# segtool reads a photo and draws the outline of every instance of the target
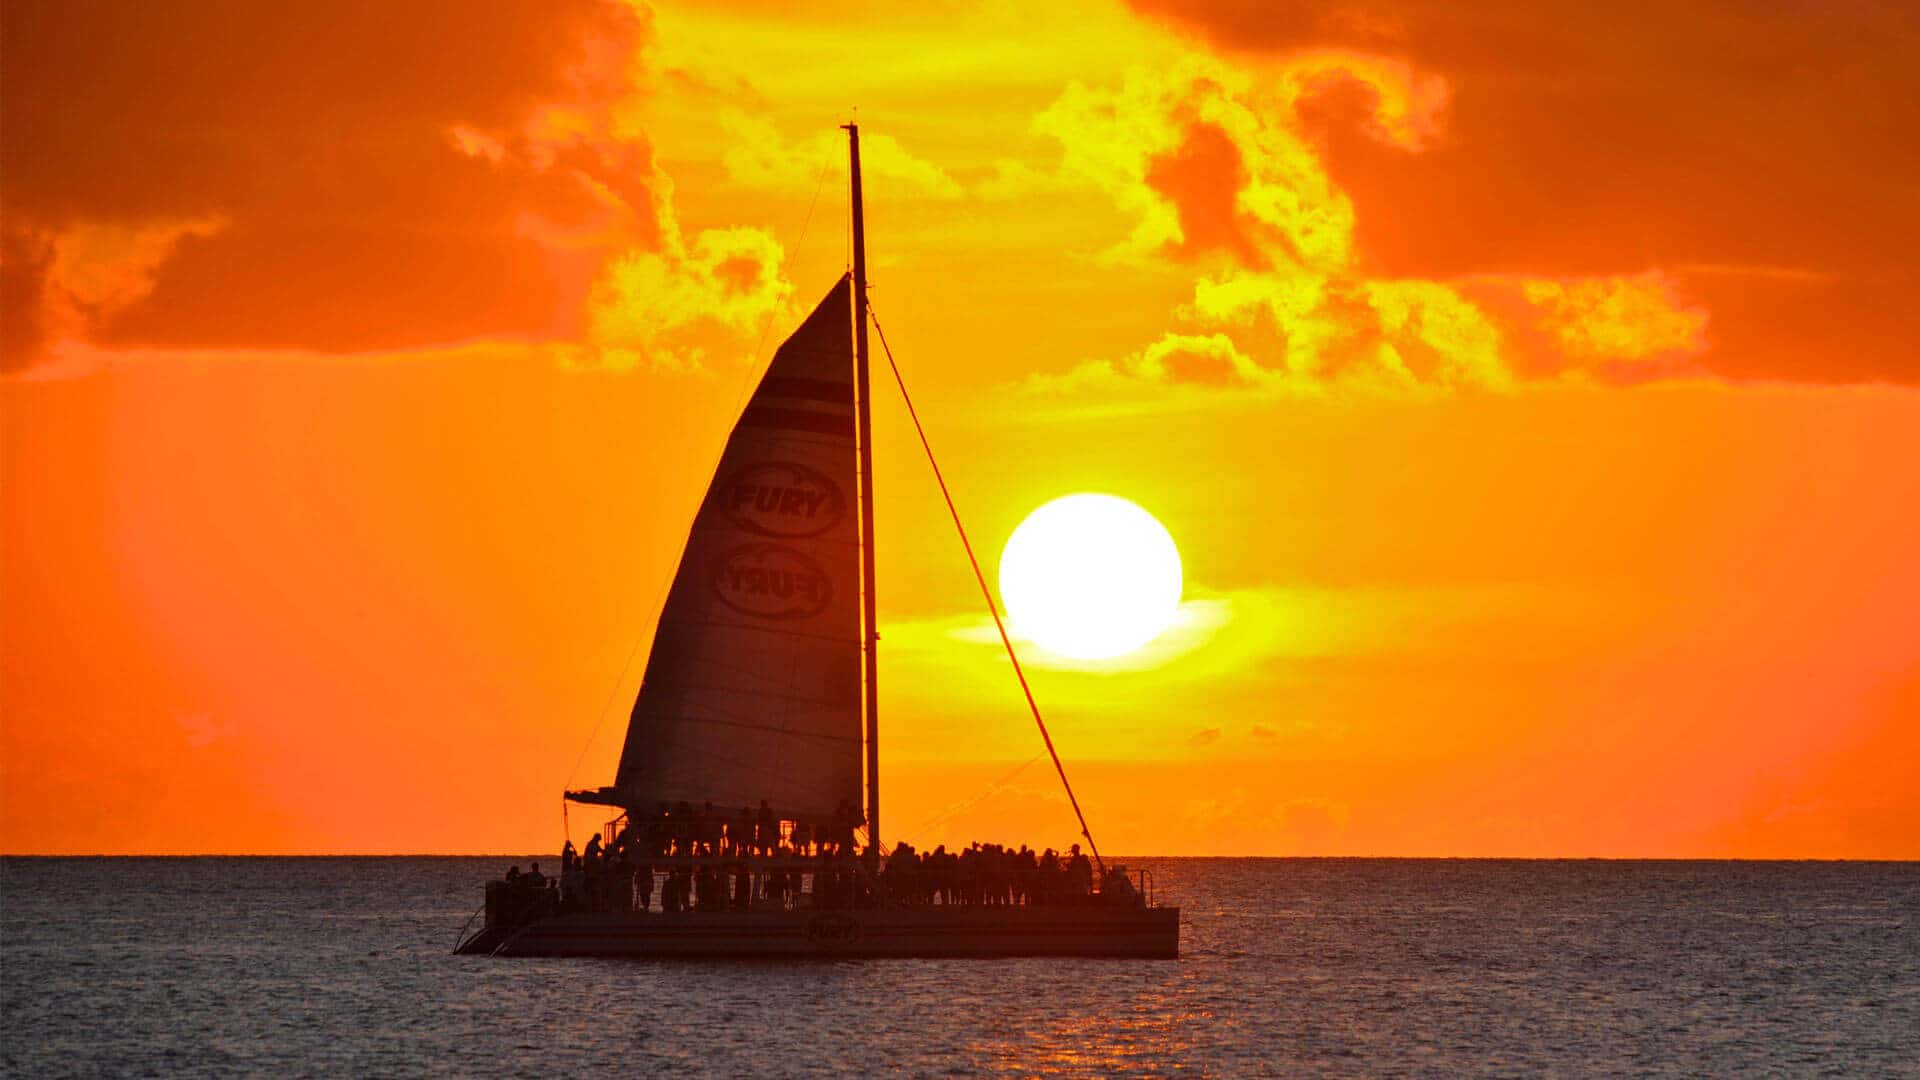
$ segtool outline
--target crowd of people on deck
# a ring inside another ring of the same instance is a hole
[[[1097,883],[1093,865],[1076,843],[1066,854],[976,842],[954,853],[941,846],[922,854],[904,841],[886,855],[876,881],[855,857],[856,812],[844,802],[825,824],[783,820],[763,800],[757,811],[745,806],[734,816],[680,803],[638,820],[628,818],[607,843],[598,832],[577,852],[569,838],[561,853],[558,876],[543,875],[537,862],[525,873],[516,866],[490,888],[489,904],[499,903],[522,917],[575,912],[662,912],[865,908],[869,907],[1139,905],[1143,901],[1123,867],[1110,867]]]
[[[1139,903],[1138,893],[1123,866],[1109,867],[1096,891],[1093,865],[1076,843],[1065,856],[1050,848],[1038,853],[1023,844],[1017,849],[977,842],[955,853],[941,845],[923,855],[903,841],[883,859],[882,878],[887,896],[897,905],[1066,906],[1096,903],[1127,905]]]

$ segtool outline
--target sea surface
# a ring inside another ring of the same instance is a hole
[[[1446,1075],[1920,1076],[1920,863],[1132,859],[1154,870],[1162,897],[1183,909],[1181,958],[1172,961],[1052,960],[728,962],[483,959],[449,955],[486,879],[516,860],[499,858],[0,859],[0,1072],[10,1076],[185,1074],[631,1076],[898,1074]]]

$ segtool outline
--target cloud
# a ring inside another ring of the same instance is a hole
[[[822,131],[796,144],[786,139],[768,118],[729,108],[721,113],[718,121],[726,142],[722,162],[731,181],[750,188],[809,192],[825,180],[843,180],[848,174],[848,155],[845,137],[836,131]],[[895,137],[882,133],[863,131],[860,138],[863,176],[885,182],[890,196],[948,200],[962,197],[962,186],[936,165],[911,153]]]
[[[1270,381],[1275,374],[1257,366],[1225,334],[1197,335],[1170,333],[1144,349],[1117,362],[1091,361],[1063,375],[1036,374],[1027,380],[1026,389],[1038,393],[1093,391],[1111,392],[1132,382],[1169,386],[1185,384],[1212,387],[1232,387],[1262,385]]]
[[[1920,278],[1910,254],[1920,226],[1912,146],[1920,134],[1920,13],[1910,5],[1660,6],[1621,20],[1603,8],[1570,4],[1459,6],[1424,0],[1309,6],[1278,19],[1259,6],[1220,0],[1130,0],[1131,7],[1240,68],[1299,83],[1306,57],[1333,56],[1337,73],[1368,58],[1407,66],[1415,89],[1426,72],[1449,87],[1443,116],[1413,103],[1433,100],[1433,90],[1412,90],[1404,121],[1343,75],[1320,76],[1294,106],[1326,169],[1356,211],[1358,245],[1377,274],[1388,277],[1453,282],[1519,273],[1565,281],[1665,273],[1683,296],[1680,308],[1712,312],[1712,338],[1686,359],[1688,368],[1730,378],[1920,382],[1908,311]]]
[[[1357,91],[1363,96],[1364,133],[1381,144],[1412,152],[1425,150],[1440,137],[1453,88],[1441,75],[1421,71],[1406,60],[1345,49],[1318,49],[1291,54],[1282,72],[1283,90],[1295,112],[1326,94],[1343,90]]]
[[[784,297],[777,248],[738,229],[682,237],[672,209],[672,182],[657,165],[642,119],[651,18],[645,7],[608,0],[514,1],[477,7],[446,1],[346,8],[305,0],[290,4],[70,5],[25,1],[4,8],[8,55],[0,104],[0,192],[7,207],[0,289],[6,371],[69,369],[47,354],[65,340],[113,348],[387,351],[478,339],[577,340],[587,333],[616,351],[645,347],[698,319],[738,331]],[[668,321],[643,336],[625,325],[609,301]],[[630,290],[645,281],[662,293],[636,307]]]
[[[1283,101],[1258,95],[1246,73],[1196,58],[1173,72],[1133,70],[1113,89],[1095,89],[1076,82],[1035,119],[1035,128],[1062,144],[1062,172],[1102,192],[1140,220],[1125,245],[1109,254],[1119,258],[1170,255],[1191,263],[1222,254],[1241,266],[1262,270],[1278,264],[1332,268],[1349,262],[1350,212],[1343,197],[1328,184],[1308,144],[1287,125],[1268,120],[1267,108],[1285,108]]]
[[[1416,152],[1437,134],[1448,95],[1446,81],[1384,58],[1328,51],[1300,56],[1274,72],[1254,72],[1198,55],[1169,70],[1133,69],[1113,89],[1098,89],[1076,82],[1035,119],[1035,129],[1061,142],[1063,171],[1105,192],[1141,219],[1129,241],[1132,255],[1169,254],[1193,262],[1218,254],[1247,269],[1296,268],[1328,273],[1350,266],[1354,259],[1352,206],[1327,174],[1298,114],[1299,107],[1337,82],[1362,87],[1371,94],[1367,128],[1388,144]]]
[[[1036,194],[1072,190],[1076,185],[1056,171],[1040,169],[1018,159],[1000,158],[992,162],[990,174],[973,184],[969,193],[979,199],[995,201],[1008,201]]]
[[[352,351],[501,334],[544,335],[565,324],[560,285],[564,264],[524,225],[534,219],[578,225],[607,212],[606,180],[649,153],[637,131],[587,150],[585,130],[570,144],[559,136],[557,109],[606,110],[624,90],[623,66],[648,33],[644,15],[625,5],[575,0],[563,3],[421,4],[346,9],[318,3],[264,5],[8,4],[1,172],[9,229],[80,257],[46,265],[50,277],[9,291],[63,304],[86,287],[75,273],[122,278],[114,304],[69,304],[77,324],[43,328],[116,345],[273,346]],[[449,131],[514,132],[506,161],[471,156]],[[108,234],[144,242],[116,268],[97,241]],[[30,361],[28,340],[7,349],[9,369]],[[217,220],[220,228],[182,227]]]
[[[1705,315],[1674,277],[1656,270],[1597,276],[1503,275],[1499,281],[1382,276],[1363,250],[1354,205],[1330,176],[1304,110],[1343,88],[1362,92],[1359,120],[1370,138],[1402,155],[1420,155],[1443,141],[1451,93],[1447,81],[1398,59],[1324,48],[1253,68],[1199,56],[1172,70],[1136,70],[1108,89],[1073,84],[1034,123],[1062,144],[1061,174],[1105,194],[1137,224],[1107,259],[1148,266],[1167,261],[1193,268],[1194,299],[1175,314],[1179,327],[1125,360],[1093,360],[1062,379],[1032,385],[1070,391],[1123,382],[1271,389],[1315,383],[1389,387],[1508,389],[1525,380],[1577,374],[1623,383],[1689,372],[1689,361],[1705,350]]]
[[[18,343],[20,357],[35,355],[43,339],[84,338],[90,327],[107,322],[152,294],[158,272],[183,241],[215,235],[228,226],[226,219],[211,215],[206,218],[133,224],[80,222],[54,233],[19,229],[20,243],[30,251],[37,247],[44,254],[28,257],[20,301],[7,305],[24,319],[28,337]]]
[[[16,227],[11,220],[0,221],[0,373],[23,369],[31,359],[39,355],[45,339],[47,276],[53,262],[53,245],[50,237],[40,231]]]
[[[1189,800],[1179,813],[1179,835],[1203,838],[1200,849],[1213,853],[1236,852],[1275,852],[1290,855],[1322,855],[1340,853],[1347,838],[1351,808],[1346,802],[1317,798],[1302,798],[1276,803],[1270,788],[1251,791],[1241,784],[1218,788],[1210,795]]]
[[[787,310],[793,287],[781,276],[782,248],[760,229],[738,228],[703,231],[685,248],[677,240],[661,251],[631,251],[613,260],[593,288],[588,339],[594,348],[587,365],[615,371],[631,370],[643,364],[653,369],[686,370],[702,366],[708,358],[705,344],[716,328],[742,343],[764,333],[774,318]]]
[[[1633,365],[1665,357],[1682,357],[1702,351],[1707,317],[1703,310],[1684,306],[1677,282],[1663,273],[1652,271],[1635,276],[1571,281],[1529,280],[1520,285],[1525,299],[1542,314],[1539,324],[1571,359],[1600,366]]]

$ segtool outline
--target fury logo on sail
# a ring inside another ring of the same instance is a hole
[[[847,505],[840,488],[821,471],[798,463],[762,462],[738,470],[718,489],[719,508],[735,526],[748,532],[768,537],[803,538],[819,535],[839,522]]]
[[[819,615],[832,601],[832,583],[823,569],[812,559],[798,551],[773,543],[756,543],[728,550],[714,564],[710,583],[717,598],[728,607],[743,614],[772,619],[800,619]]]

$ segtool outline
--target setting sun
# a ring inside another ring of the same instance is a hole
[[[1104,494],[1075,494],[1050,501],[1028,515],[1008,540],[1000,564],[1001,595],[1017,631],[1048,650],[1074,659],[1105,659],[1120,656],[1147,644],[1167,628],[1180,601],[1183,569],[1177,548],[1165,527],[1148,512],[1126,499]]]

